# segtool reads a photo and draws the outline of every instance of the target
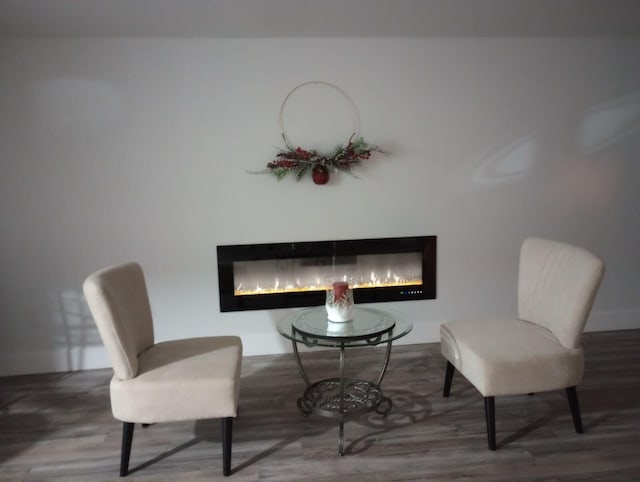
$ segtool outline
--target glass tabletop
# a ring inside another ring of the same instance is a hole
[[[290,340],[312,346],[324,346],[328,347],[345,346],[371,346],[397,339],[409,333],[412,328],[412,323],[406,320],[402,320],[383,310],[355,306],[353,320],[345,322],[332,322],[328,320],[325,307],[322,306],[293,312],[278,322],[277,327],[279,333]]]

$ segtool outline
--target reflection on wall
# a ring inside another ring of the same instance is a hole
[[[535,159],[535,139],[533,135],[525,135],[500,148],[480,162],[473,172],[472,179],[475,184],[501,183],[513,181],[525,177],[533,166]]]
[[[498,146],[491,152],[482,158],[470,160],[459,168],[452,179],[452,189],[466,192],[470,189],[490,188],[499,186],[508,183],[522,180],[528,175],[534,166],[537,154],[537,137],[531,133],[519,137],[510,142]]]
[[[640,94],[632,94],[609,102],[594,106],[587,111],[579,127],[578,136],[582,152],[589,153],[609,147],[640,131]]]

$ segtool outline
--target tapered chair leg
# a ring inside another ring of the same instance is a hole
[[[222,428],[223,450],[223,476],[229,476],[231,472],[231,459],[232,441],[232,437],[233,417],[227,417],[222,419]]]
[[[496,449],[496,442],[495,419],[495,397],[491,396],[487,397],[484,397],[484,401],[486,422],[487,431],[488,445],[489,449],[495,451]]]
[[[576,432],[579,433],[584,433],[577,394],[576,386],[566,388],[566,391],[573,420]]]
[[[133,423],[123,422],[122,443],[121,453],[120,474],[121,477],[124,477],[128,475],[129,462],[133,436],[135,424]]]
[[[447,361],[444,386],[443,391],[443,397],[447,397],[450,395],[450,391],[453,377],[455,369],[451,362]]]

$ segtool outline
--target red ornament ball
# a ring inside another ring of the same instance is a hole
[[[314,183],[319,185],[326,184],[329,179],[329,171],[325,166],[319,165],[312,168],[312,178]]]

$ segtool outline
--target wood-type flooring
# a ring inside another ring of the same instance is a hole
[[[496,398],[497,452],[487,450],[482,396],[457,373],[454,379],[450,398],[441,397],[445,367],[438,343],[394,346],[382,388],[393,399],[393,407],[386,417],[370,412],[345,423],[345,456],[338,456],[338,421],[315,414],[305,417],[299,413],[296,403],[304,388],[292,354],[244,357],[239,412],[234,424],[232,474],[229,478],[222,477],[221,432],[219,420],[159,424],[144,428],[136,426],[131,457],[132,472],[125,480],[117,477],[122,424],[112,418],[109,405],[109,369],[0,378],[0,481],[45,481],[84,482],[126,480],[153,481],[311,481],[315,482],[366,481],[640,481],[640,330],[585,333],[586,370],[583,382],[578,389],[585,434],[575,433],[564,391]],[[349,374],[374,379],[384,355],[382,347],[347,350],[346,365]],[[338,351],[312,350],[301,353],[312,380],[337,375]]]

